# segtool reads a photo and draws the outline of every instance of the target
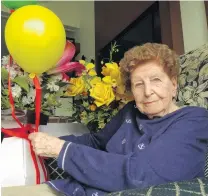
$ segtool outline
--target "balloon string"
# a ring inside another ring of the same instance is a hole
[[[33,79],[34,85],[36,90],[35,107],[36,120],[35,121],[35,131],[38,132],[39,128],[40,120],[41,104],[41,96],[42,92],[39,80],[37,76],[36,75]],[[47,173],[46,169],[45,169],[43,161],[41,157],[39,155],[38,157],[43,170],[45,180],[47,181],[48,180]]]
[[[36,91],[35,104],[35,110],[36,118],[35,122],[36,132],[38,132],[40,119],[41,105],[41,92],[42,94],[40,84],[37,76],[35,76],[33,80]]]

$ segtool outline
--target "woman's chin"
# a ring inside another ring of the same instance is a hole
[[[154,108],[150,109],[150,107],[148,110],[144,109],[143,112],[145,114],[150,118],[154,118],[156,116],[164,116],[162,115],[164,110],[157,108],[159,109]]]

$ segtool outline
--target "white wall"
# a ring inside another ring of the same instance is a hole
[[[95,59],[95,25],[94,6],[94,1],[81,1],[83,2],[78,2],[80,5],[80,11],[81,15],[80,20],[80,32],[79,36],[81,45],[81,49],[80,56],[83,55],[84,55],[89,59],[87,60]]]
[[[182,23],[183,35],[185,52],[187,52],[193,49],[195,49],[208,42],[208,29],[207,25],[205,8],[204,1],[180,1],[181,15],[182,19]]]
[[[79,28],[80,26],[80,20],[81,14],[79,11],[80,4],[78,2],[74,1],[50,1],[46,2],[40,2],[40,5],[42,5],[50,9],[51,10],[62,20],[63,24],[68,25],[70,26]]]
[[[51,2],[44,3],[41,2],[42,4],[50,9],[55,12],[60,19],[62,20],[63,24],[73,27],[79,28],[79,31],[77,31],[76,40],[80,42],[81,46],[80,51],[80,55],[76,58],[80,58],[83,54],[84,55],[90,60],[91,58],[95,59],[95,32],[94,11],[94,1],[59,1],[61,2],[55,1],[49,1]]]

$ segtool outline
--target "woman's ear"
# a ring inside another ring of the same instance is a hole
[[[176,97],[177,91],[177,85],[178,87],[177,79],[175,77],[171,79],[171,80],[173,87],[173,97]]]

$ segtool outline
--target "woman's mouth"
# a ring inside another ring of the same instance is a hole
[[[157,101],[147,101],[149,102],[144,102],[144,104],[149,105],[147,104],[151,104]]]

